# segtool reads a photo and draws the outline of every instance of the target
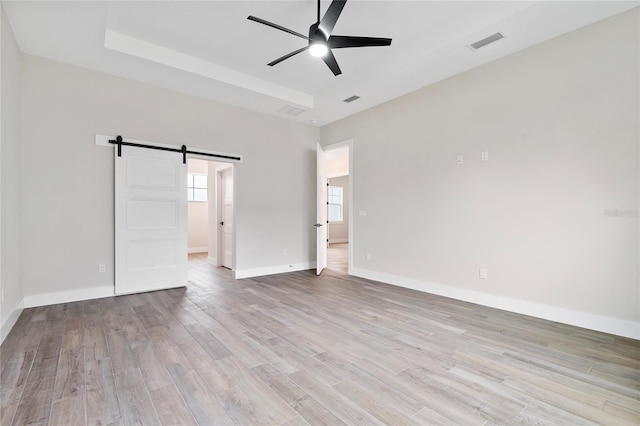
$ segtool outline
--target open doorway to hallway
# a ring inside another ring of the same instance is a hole
[[[232,163],[217,162],[194,158],[188,158],[188,249],[190,267],[193,259],[204,260],[209,264],[218,267],[223,267],[233,270],[235,263],[235,195],[234,175],[235,171]]]
[[[338,272],[349,273],[349,249],[350,207],[349,203],[351,190],[350,185],[350,145],[338,145],[336,148],[325,147],[325,153],[327,177],[327,208],[328,230],[327,268]]]

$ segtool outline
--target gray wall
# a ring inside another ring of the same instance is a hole
[[[327,179],[330,185],[343,187],[343,223],[329,223],[329,242],[348,242],[349,205],[349,175]]]
[[[500,307],[592,326],[613,329],[640,337],[639,252],[639,62],[639,17],[637,8],[461,74],[322,128],[321,143],[327,145],[349,139],[354,139],[354,211],[367,210],[367,217],[354,217],[354,274]],[[629,209],[630,217],[607,217],[606,210]],[[479,267],[488,269],[488,279],[479,281]],[[489,162],[481,162],[481,151],[489,151]],[[456,165],[456,155],[464,155],[464,165]]]
[[[19,118],[20,56],[15,39],[3,10],[0,5],[1,47],[1,88],[0,111],[1,120],[0,149],[0,191],[1,195],[0,216],[0,286],[2,290],[3,299],[0,305],[0,318],[2,327],[0,331],[0,342],[4,337],[12,324],[7,323],[15,321],[16,309],[22,300],[23,294],[20,282],[20,256],[21,250],[20,233],[21,223],[20,219],[19,160],[20,151],[19,134]]]
[[[178,145],[185,144],[191,148],[243,154],[245,162],[237,165],[237,248],[236,269],[243,270],[293,264],[306,264],[315,259],[315,148],[319,136],[316,128],[123,79],[31,56],[24,56],[22,81],[21,126],[21,176],[23,232],[22,241],[29,246],[23,253],[23,281],[25,296],[113,285],[114,238],[113,193],[113,149],[94,145],[94,134],[122,135],[128,138]],[[98,274],[98,263],[107,263],[107,274]],[[288,167],[272,167],[281,162]],[[281,255],[286,248],[288,256]]]

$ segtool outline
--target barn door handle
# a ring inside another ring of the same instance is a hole
[[[319,223],[314,224],[315,227],[322,227],[323,225]]]
[[[222,222],[218,223],[222,226],[224,225],[224,222]]]

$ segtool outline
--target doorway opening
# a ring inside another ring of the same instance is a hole
[[[352,221],[351,214],[352,183],[351,166],[351,141],[347,141],[324,147],[325,159],[325,167],[327,178],[327,222],[328,226],[327,239],[327,268],[338,272],[349,273],[351,264],[350,260],[352,251],[351,228]]]
[[[194,264],[201,266],[204,262],[216,267],[223,267],[231,270],[235,270],[235,187],[234,182],[235,168],[233,163],[210,161],[198,158],[188,158],[188,249],[190,270]]]

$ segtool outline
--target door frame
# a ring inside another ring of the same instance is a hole
[[[353,204],[354,186],[353,182],[354,170],[353,164],[354,154],[354,139],[349,139],[323,146],[324,153],[341,148],[348,147],[349,155],[349,171],[348,180],[349,184],[348,207],[348,271],[348,275],[352,275],[354,246],[353,229],[353,213],[354,209]],[[328,234],[328,228],[327,230],[327,236]]]

